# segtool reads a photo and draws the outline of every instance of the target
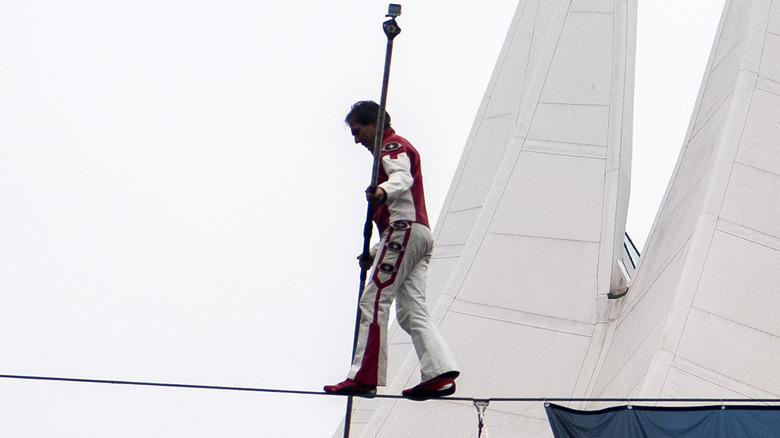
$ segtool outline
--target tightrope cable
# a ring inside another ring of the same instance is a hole
[[[486,407],[488,402],[557,402],[561,403],[570,402],[605,402],[634,404],[635,403],[719,403],[780,403],[780,398],[648,398],[604,397],[465,397],[450,396],[428,400],[432,401],[453,401],[485,403]],[[330,394],[320,391],[233,386],[137,381],[63,377],[0,374],[0,379],[99,384],[139,386],[173,388],[267,393],[340,397],[345,395]],[[386,394],[376,394],[373,398],[411,400],[401,395]]]

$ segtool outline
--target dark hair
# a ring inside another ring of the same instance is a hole
[[[359,101],[352,105],[350,111],[345,118],[345,122],[348,123],[351,121],[364,125],[369,125],[375,122],[377,122],[379,110],[379,106],[376,102],[369,100]],[[391,123],[391,117],[385,110],[384,129],[389,128]]]

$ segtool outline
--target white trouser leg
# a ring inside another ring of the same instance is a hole
[[[411,222],[399,222],[386,231],[381,240],[379,250],[367,284],[360,301],[361,314],[358,333],[358,338],[351,368],[348,377],[363,384],[384,386],[386,382],[387,356],[387,329],[389,310],[398,288],[408,274],[411,265],[407,246],[413,243]]]
[[[410,270],[407,276],[399,286],[396,292],[396,300],[397,318],[400,326],[410,335],[420,363],[422,381],[426,381],[444,373],[458,369],[451,351],[438,329],[433,323],[427,310],[425,298],[426,277],[428,264],[432,253],[433,241],[430,231],[427,227],[421,226],[419,231],[422,235],[413,240],[426,243],[409,251],[420,250],[421,254],[415,254],[416,263]]]

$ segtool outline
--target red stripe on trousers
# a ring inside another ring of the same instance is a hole
[[[386,244],[383,248],[379,259],[375,264],[374,274],[371,279],[377,285],[377,290],[374,305],[374,309],[360,368],[356,374],[354,380],[366,385],[377,385],[378,373],[379,357],[381,338],[381,329],[377,321],[379,310],[379,306],[383,290],[394,284],[399,269],[402,263],[412,231],[412,226],[400,231],[404,231],[403,244],[403,250],[400,252],[395,264],[395,270],[387,281],[381,282],[379,278],[379,267],[382,263],[387,250]],[[392,241],[393,234],[398,231],[389,227],[386,243]]]

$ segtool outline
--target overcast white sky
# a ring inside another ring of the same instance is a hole
[[[388,1],[279,2],[71,1],[6,1],[0,4],[0,292],[0,374],[14,374],[313,390],[344,378],[349,363],[359,271],[354,259],[361,247],[365,208],[363,190],[370,180],[371,156],[353,142],[342,120],[351,103],[366,98],[378,100],[386,40],[381,28]],[[0,437],[330,437],[344,414],[342,398],[0,380]],[[395,42],[388,107],[397,130],[416,145],[423,157],[429,212],[437,217],[517,4],[516,0],[464,1],[403,1],[402,32]],[[724,0],[641,0],[639,8],[633,178],[628,230],[641,249],[682,144]]]

